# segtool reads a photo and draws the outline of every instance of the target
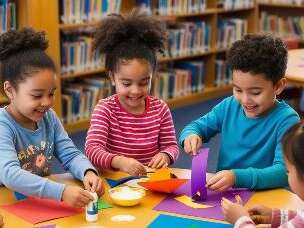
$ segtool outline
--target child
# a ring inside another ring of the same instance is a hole
[[[137,11],[133,11],[131,14],[125,17],[118,15],[111,15],[103,20],[95,35],[95,49],[101,53],[105,54],[106,60],[106,68],[111,81],[116,90],[116,94],[100,101],[97,105],[92,115],[91,125],[87,136],[85,150],[88,157],[96,167],[104,169],[115,169],[123,171],[132,175],[145,175],[146,171],[144,165],[154,168],[160,168],[165,167],[174,162],[177,158],[179,153],[174,130],[173,123],[170,111],[167,105],[162,101],[149,95],[151,84],[152,76],[156,69],[156,54],[158,51],[162,52],[164,47],[165,33],[165,29],[159,22],[152,18],[141,14]]]
[[[271,227],[292,227],[297,228],[304,227],[304,210],[300,211],[301,210],[296,211],[286,210],[272,209],[262,206],[257,206],[247,211],[241,204],[233,203],[227,199],[223,199],[222,204],[222,209],[226,220],[231,223],[235,224],[236,228],[244,227],[245,228],[256,227],[255,224],[271,224]],[[286,164],[289,184],[293,192],[298,195],[300,199],[304,200],[304,191],[303,187],[304,183],[304,158],[303,154],[304,142],[304,122],[296,124],[287,131],[282,140],[284,157]]]
[[[221,142],[217,172],[214,176],[207,180],[207,187],[214,191],[224,191],[233,186],[252,189],[262,189],[279,187],[287,185],[287,177],[281,151],[280,141],[283,134],[288,128],[299,120],[298,114],[288,105],[283,101],[276,100],[276,96],[282,92],[286,83],[284,76],[287,63],[287,51],[283,41],[270,35],[254,34],[248,34],[241,40],[236,41],[229,51],[227,59],[233,73],[233,96],[227,98],[214,107],[212,111],[185,127],[180,136],[180,143],[184,148],[185,152],[195,155],[203,142],[207,142],[216,134],[221,133]]]
[[[48,43],[43,33],[36,32],[29,28],[25,28],[19,31],[10,31],[0,36],[0,57],[1,65],[0,74],[2,78],[4,91],[9,100],[8,106],[0,109],[0,183],[23,194],[65,201],[70,206],[82,207],[89,203],[93,198],[88,192],[78,186],[66,185],[52,181],[42,177],[50,174],[51,161],[54,155],[77,179],[82,180],[86,190],[95,191],[102,195],[103,190],[102,183],[95,169],[88,160],[75,146],[64,130],[61,123],[55,113],[51,108],[53,103],[56,84],[55,66],[52,60],[44,51],[47,47]]]

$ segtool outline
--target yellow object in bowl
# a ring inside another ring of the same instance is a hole
[[[136,188],[127,186],[123,186],[119,187],[116,187],[109,190],[109,195],[115,204],[122,206],[133,206],[139,204],[144,196],[145,196],[145,190],[140,188]]]

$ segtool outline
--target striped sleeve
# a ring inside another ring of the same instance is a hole
[[[236,222],[234,226],[234,228],[254,228],[256,227],[254,223],[250,217],[248,216],[243,216],[239,218]]]
[[[297,216],[297,212],[295,211],[283,209],[273,209],[272,212],[272,219],[271,226],[272,228],[277,227],[289,227],[288,224]],[[293,226],[296,227],[301,227],[299,226]]]
[[[101,169],[111,169],[111,163],[114,156],[117,155],[107,152],[106,148],[106,144],[108,137],[109,121],[110,115],[110,111],[108,106],[101,102],[100,102],[95,108],[92,115],[91,120],[91,124],[89,129],[87,135],[85,146],[85,151],[86,155],[93,164],[97,167]]]
[[[160,130],[159,136],[160,152],[164,152],[168,154],[170,156],[172,163],[176,161],[178,157],[179,153],[179,151],[176,139],[175,131],[172,118],[171,113],[167,105],[168,104],[163,103],[163,106],[161,110],[161,114],[162,116]]]

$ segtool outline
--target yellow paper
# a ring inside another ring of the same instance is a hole
[[[197,209],[199,209],[212,207],[214,207],[210,205],[200,204],[193,202],[191,198],[185,195],[177,197],[175,199],[180,202],[186,205],[187,206]]]
[[[154,172],[156,173],[151,174],[149,181],[157,181],[166,180],[170,179],[170,170],[167,168],[164,168],[160,169],[156,171]]]

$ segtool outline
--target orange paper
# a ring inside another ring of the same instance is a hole
[[[65,204],[61,202],[56,201],[47,199],[31,198],[26,199],[10,205],[5,205],[1,207],[9,212],[14,214],[30,223],[35,224],[42,222],[47,221],[54,219],[66,217],[74,215],[83,212],[83,209],[75,208],[70,207]]]
[[[161,168],[163,169],[156,170],[155,173],[151,174],[150,178],[145,182],[138,182],[138,184],[146,188],[147,189],[154,191],[167,193],[171,193],[174,191],[184,183],[188,180],[184,179],[180,179],[176,178],[176,176],[170,172],[169,168]]]

